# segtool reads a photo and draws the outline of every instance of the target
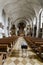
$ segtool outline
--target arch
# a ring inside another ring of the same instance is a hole
[[[19,29],[21,26],[22,29],[26,27],[26,21],[22,20],[20,20],[22,21],[18,23],[17,26]]]
[[[30,19],[29,21],[28,18],[24,17],[21,17],[17,19],[12,23],[16,24],[17,27],[17,24],[21,22],[23,19],[26,24],[28,24],[28,22],[30,26]]]
[[[42,7],[39,12],[39,16],[42,11]]]
[[[21,20],[25,20],[29,22],[29,20],[25,17],[19,17],[21,18],[17,18],[14,22],[15,22],[21,19]]]

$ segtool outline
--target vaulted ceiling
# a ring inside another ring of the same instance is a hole
[[[8,17],[13,21],[14,21],[19,18],[23,18],[23,17],[27,18],[31,20],[37,15],[38,12],[39,14],[39,11],[42,7],[43,9],[43,0],[0,0],[0,11],[4,9],[5,12]]]

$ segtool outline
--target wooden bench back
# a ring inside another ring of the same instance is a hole
[[[10,36],[12,37],[8,37],[0,39],[0,44],[4,44],[2,43],[8,44],[14,41],[19,37],[17,36]]]
[[[1,53],[0,58],[0,65],[2,65],[2,61],[3,55]]]

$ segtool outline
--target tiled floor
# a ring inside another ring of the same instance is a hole
[[[5,62],[4,65],[43,65],[43,62],[42,62],[38,60],[37,55],[32,50],[30,47],[28,47],[27,52],[24,50],[23,55],[22,55],[22,51],[21,48],[18,47],[17,45],[21,45],[21,42],[25,42],[26,45],[26,41],[23,38],[19,38],[17,41],[14,47],[13,47],[13,52],[12,52],[13,54],[11,54],[11,56],[7,58]],[[18,56],[17,56],[18,53]],[[20,50],[18,51],[18,50]],[[16,50],[16,51],[15,51]],[[19,52],[19,53],[18,52]]]

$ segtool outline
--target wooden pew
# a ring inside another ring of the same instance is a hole
[[[1,38],[0,41],[1,45],[2,43],[6,43],[6,44],[10,42],[10,43],[14,41],[19,37],[17,36],[10,36],[12,37]]]
[[[8,47],[11,52],[12,49],[11,45],[13,45],[13,43],[16,44],[14,43],[16,39],[17,41],[18,37],[16,36],[10,36],[12,37],[1,38],[0,41],[0,53],[2,54],[3,53],[4,55],[6,51],[7,52],[8,52],[8,51]],[[2,51],[3,52],[1,52],[1,51]],[[6,50],[6,49],[7,49],[7,50]],[[4,51],[5,51],[5,52],[4,52]]]
[[[43,58],[43,39],[30,37],[24,37],[30,46],[36,53],[36,54],[42,58]]]
[[[0,65],[2,65],[3,61],[2,63],[3,56],[4,55],[0,54]]]
[[[8,45],[4,44],[0,44],[0,52],[7,52],[7,49]]]
[[[10,36],[12,37],[8,37],[0,39],[0,44],[7,44],[9,46],[13,44],[13,42],[16,42],[14,41],[18,39],[18,36]]]
[[[0,44],[0,54],[3,54],[3,58],[6,57],[7,57],[7,51],[8,45],[4,44],[2,44],[4,45]]]

